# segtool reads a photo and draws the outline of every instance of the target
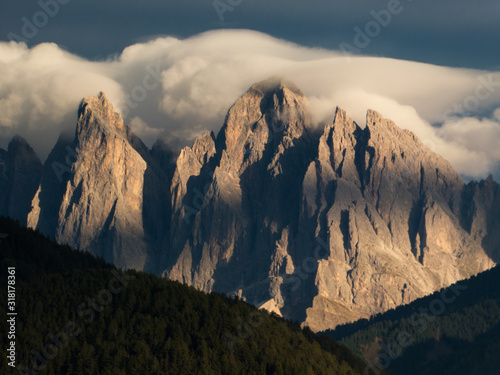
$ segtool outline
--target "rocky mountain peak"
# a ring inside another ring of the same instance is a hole
[[[24,138],[18,135],[15,135],[9,143],[8,148],[9,151],[14,151],[14,149],[18,149],[18,150],[22,149],[27,150],[32,150],[31,146],[28,143]]]
[[[156,241],[161,242],[162,232],[156,227],[164,225],[162,215],[166,210],[163,205],[167,200],[167,194],[159,187],[164,185],[164,174],[144,144],[125,126],[121,117],[104,94],[83,99],[79,108],[75,137],[72,143],[59,145],[44,167],[44,176],[35,198],[30,216],[30,226],[38,228],[59,241],[103,257],[121,267],[140,269],[153,269],[157,264],[147,246],[157,247]],[[55,167],[63,170],[65,179],[58,180],[54,172]]]
[[[18,135],[12,138],[9,144],[6,152],[2,152],[3,156],[0,156],[0,173],[0,215],[6,215],[18,220],[26,226],[27,220],[27,216],[31,208],[31,202],[36,192],[40,179],[42,166],[38,157],[35,152],[25,139]]]
[[[82,135],[89,132],[92,133],[93,129],[97,130],[110,129],[117,130],[123,133],[126,129],[124,123],[120,115],[116,113],[114,107],[103,92],[100,92],[99,95],[84,98],[79,106],[78,115],[79,119],[77,129],[77,135]]]
[[[176,166],[172,181],[171,190],[173,212],[176,212],[182,205],[182,201],[187,192],[187,187],[189,179],[199,177],[203,167],[208,165],[209,162],[216,153],[215,138],[213,132],[206,132],[196,139],[193,146],[182,149],[176,161]]]
[[[359,167],[356,163],[358,142],[363,130],[348,116],[345,110],[338,107],[337,106],[334,119],[332,123],[326,126],[319,142],[318,155],[318,160],[321,161],[326,169],[333,169],[332,173],[339,177],[343,177],[358,186],[362,185],[359,178]]]
[[[83,98],[79,108],[85,107],[89,107],[95,111],[101,111],[101,117],[107,117],[103,113],[108,110],[108,113],[114,113],[114,109],[112,104],[108,99],[104,92],[101,92],[97,95]]]
[[[7,151],[8,159],[8,164],[9,162],[13,174],[15,170],[16,171],[27,175],[32,173],[26,169],[32,167],[39,171],[41,168],[41,164],[40,160],[33,149],[24,138],[16,134],[9,143]]]
[[[193,153],[199,163],[203,165],[207,163],[209,159],[215,152],[215,136],[213,132],[207,131],[200,136],[195,140],[194,145],[190,149]]]
[[[242,174],[248,166],[253,164],[265,157],[271,158],[276,152],[281,153],[285,149],[291,146],[293,140],[302,137],[310,125],[310,117],[308,101],[301,91],[293,84],[283,79],[273,77],[273,78],[254,84],[229,110],[225,123],[218,137],[218,143],[223,150],[221,168],[232,171],[236,174]]]
[[[396,125],[392,120],[384,118],[381,114],[376,111],[369,109],[366,116],[366,130],[370,139],[372,139],[374,143],[381,143],[390,142],[395,147],[399,147],[401,143],[401,148],[407,147],[405,148],[416,150],[423,150],[427,153],[432,154],[434,153],[426,147],[414,133],[406,129],[403,129]]]
[[[184,148],[176,158],[161,141],[150,151],[126,126],[104,94],[83,99],[80,107],[74,140],[60,139],[47,159],[29,218],[29,225],[62,242],[104,257],[119,266],[150,271],[190,284],[199,289],[239,295],[250,303],[274,310],[287,318],[301,321],[318,331],[394,308],[491,267],[499,260],[500,188],[493,180],[465,185],[449,163],[426,147],[414,134],[401,128],[375,111],[368,111],[364,128],[357,125],[342,108],[337,108],[334,119],[318,138],[312,133],[307,99],[296,85],[276,77],[254,85],[231,106],[217,140],[211,131],[200,135],[191,147]],[[3,176],[14,149],[29,151],[22,140],[15,140],[9,152],[0,150],[0,193],[10,194],[11,178]],[[25,186],[23,177],[16,186]]]
[[[265,95],[271,95],[276,92],[285,91],[290,91],[298,96],[305,97],[301,90],[292,82],[282,77],[274,76],[266,80],[261,81],[252,85],[250,90],[256,90],[261,92]]]

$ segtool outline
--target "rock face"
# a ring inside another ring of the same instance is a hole
[[[20,221],[22,225],[27,225],[27,215],[31,208],[31,203],[40,182],[42,166],[40,161],[33,150],[24,139],[19,136],[15,136],[8,145],[8,151],[0,149],[0,215],[9,216]]]
[[[396,307],[493,266],[496,261],[494,230],[500,223],[500,219],[492,209],[498,189],[493,181],[467,187],[448,162],[425,147],[411,132],[403,130],[373,111],[368,111],[365,129],[355,124],[342,109],[337,109],[334,121],[317,137],[310,125],[306,97],[289,82],[270,80],[255,85],[230,108],[224,125],[216,140],[208,133],[200,137],[192,148],[184,149],[179,158],[172,185],[173,209],[172,226],[176,235],[170,243],[170,261],[163,275],[207,291],[215,290],[238,295],[259,306],[268,306],[287,317],[303,321],[314,330],[319,331]]]
[[[206,134],[197,141],[192,149],[183,151],[178,159],[176,175],[185,173],[185,157],[195,161],[207,160],[205,164],[187,163],[198,167],[183,178],[192,184],[182,201],[186,204],[193,203],[198,205],[188,211],[182,208],[177,216],[173,216],[173,225],[181,224],[182,229],[171,244],[170,250],[175,256],[175,263],[166,269],[165,274],[169,278],[189,283],[204,291],[217,290],[234,293],[242,288],[245,298],[256,304],[274,299],[283,307],[283,298],[281,294],[282,274],[293,272],[293,263],[289,253],[288,231],[297,231],[301,181],[309,161],[312,157],[312,140],[308,130],[310,126],[306,99],[296,87],[278,80],[272,80],[254,85],[229,111],[226,121],[216,140],[210,135]],[[172,187],[175,192],[179,184],[174,177]],[[191,192],[197,193],[199,202],[192,196]]]
[[[162,197],[162,191],[164,175],[154,162],[143,143],[129,131],[102,92],[98,97],[85,98],[80,105],[75,136],[71,143],[61,138],[45,163],[42,182],[33,201],[33,208],[28,217],[28,224],[53,237],[58,241],[103,257],[120,267],[150,270],[156,262],[153,246],[161,242],[159,224],[154,224],[157,219],[162,225],[161,207],[165,205],[167,197]]]
[[[158,141],[150,152],[129,130],[103,94],[82,100],[74,137],[61,136],[44,165],[38,189],[36,185],[25,196],[34,195],[26,223],[59,241],[103,257],[119,266],[150,271],[208,292],[216,291],[234,295],[288,318],[301,321],[317,332],[401,305],[489,268],[500,260],[500,186],[492,179],[466,184],[446,160],[430,151],[411,132],[403,130],[374,111],[368,111],[364,128],[360,127],[341,109],[337,109],[333,122],[321,130],[311,125],[307,99],[292,83],[277,78],[254,84],[231,108],[218,135],[208,132],[200,136],[191,147],[184,148],[176,159],[164,143]],[[6,170],[7,151],[0,151],[0,191],[2,202],[6,202],[8,180]]]
[[[302,219],[304,224],[300,227],[315,227],[315,231],[307,234],[312,242],[314,235],[324,236],[329,245],[329,254],[318,261],[314,284],[317,290],[311,307],[307,309],[306,323],[314,330],[321,330],[359,318],[366,318],[373,314],[404,304],[459,280],[489,268],[494,264],[481,245],[460,222],[464,183],[448,162],[428,149],[410,132],[401,129],[375,112],[369,110],[365,130],[359,127],[339,108],[333,124],[327,127],[320,139],[318,157],[310,166],[304,180]]]

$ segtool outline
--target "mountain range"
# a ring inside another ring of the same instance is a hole
[[[332,122],[323,127],[313,124],[307,98],[293,83],[276,77],[253,85],[229,110],[219,134],[204,133],[177,155],[160,139],[149,149],[126,125],[104,94],[83,99],[79,107],[75,135],[62,134],[43,165],[27,142],[16,135],[5,150],[0,150],[0,214],[9,216],[65,245],[99,256],[121,268],[148,271],[208,292],[215,291],[238,297],[284,317],[304,323],[314,331],[321,331],[392,309],[493,267],[500,260],[500,186],[490,177],[483,181],[466,183],[447,161],[424,145],[412,132],[403,129],[369,109],[364,126],[358,125],[339,107]]]

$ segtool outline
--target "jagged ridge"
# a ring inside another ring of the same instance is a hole
[[[403,304],[493,266],[500,255],[495,244],[498,238],[500,198],[498,185],[492,180],[466,185],[448,162],[425,147],[414,134],[400,128],[374,111],[368,111],[364,130],[341,109],[337,109],[334,120],[319,133],[312,125],[307,100],[301,91],[289,82],[277,78],[254,85],[232,106],[218,135],[204,133],[191,147],[183,148],[172,169],[172,155],[160,142],[150,151],[132,133],[103,94],[83,100],[79,108],[77,128],[73,139],[61,137],[44,165],[40,182],[27,223],[62,242],[96,254],[123,267],[149,270],[205,291],[215,290],[240,296],[290,318],[302,321],[314,330],[323,330]],[[54,165],[64,166],[61,181],[57,180]]]

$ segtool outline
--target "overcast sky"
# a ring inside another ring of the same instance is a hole
[[[27,139],[44,160],[61,131],[74,132],[77,107],[82,98],[104,91],[132,129],[150,146],[157,137],[166,137],[180,144],[190,144],[197,135],[206,130],[218,131],[229,107],[251,84],[274,75],[281,75],[295,82],[307,95],[317,125],[332,120],[336,106],[342,106],[362,127],[367,108],[374,109],[400,126],[416,133],[424,143],[448,159],[464,177],[481,178],[492,172],[498,180],[500,176],[500,37],[500,2],[491,0],[466,1],[460,0],[426,1],[422,0],[346,1],[216,0],[142,1],[51,0],[31,1],[2,0],[0,20],[0,147],[5,147],[15,133]]]
[[[184,38],[209,30],[224,28],[240,28],[256,30],[303,45],[337,49],[342,42],[352,43],[355,35],[354,27],[362,29],[372,20],[372,11],[378,12],[389,7],[395,0],[233,0],[146,0],[142,1],[120,0],[58,0],[64,3],[48,23],[28,38],[30,45],[46,42],[54,42],[74,53],[91,59],[102,58],[114,53],[119,53],[128,45],[160,35],[170,35]],[[482,69],[497,69],[500,65],[500,50],[498,46],[500,31],[500,2],[496,0],[401,0],[402,11],[393,15],[391,21],[362,52],[368,54],[452,66],[468,67]],[[22,37],[23,17],[31,22],[41,7],[37,0],[2,0],[0,16],[0,39],[8,40],[8,33],[14,33]],[[49,4],[56,0],[40,0]],[[40,16],[38,25],[45,21]]]

